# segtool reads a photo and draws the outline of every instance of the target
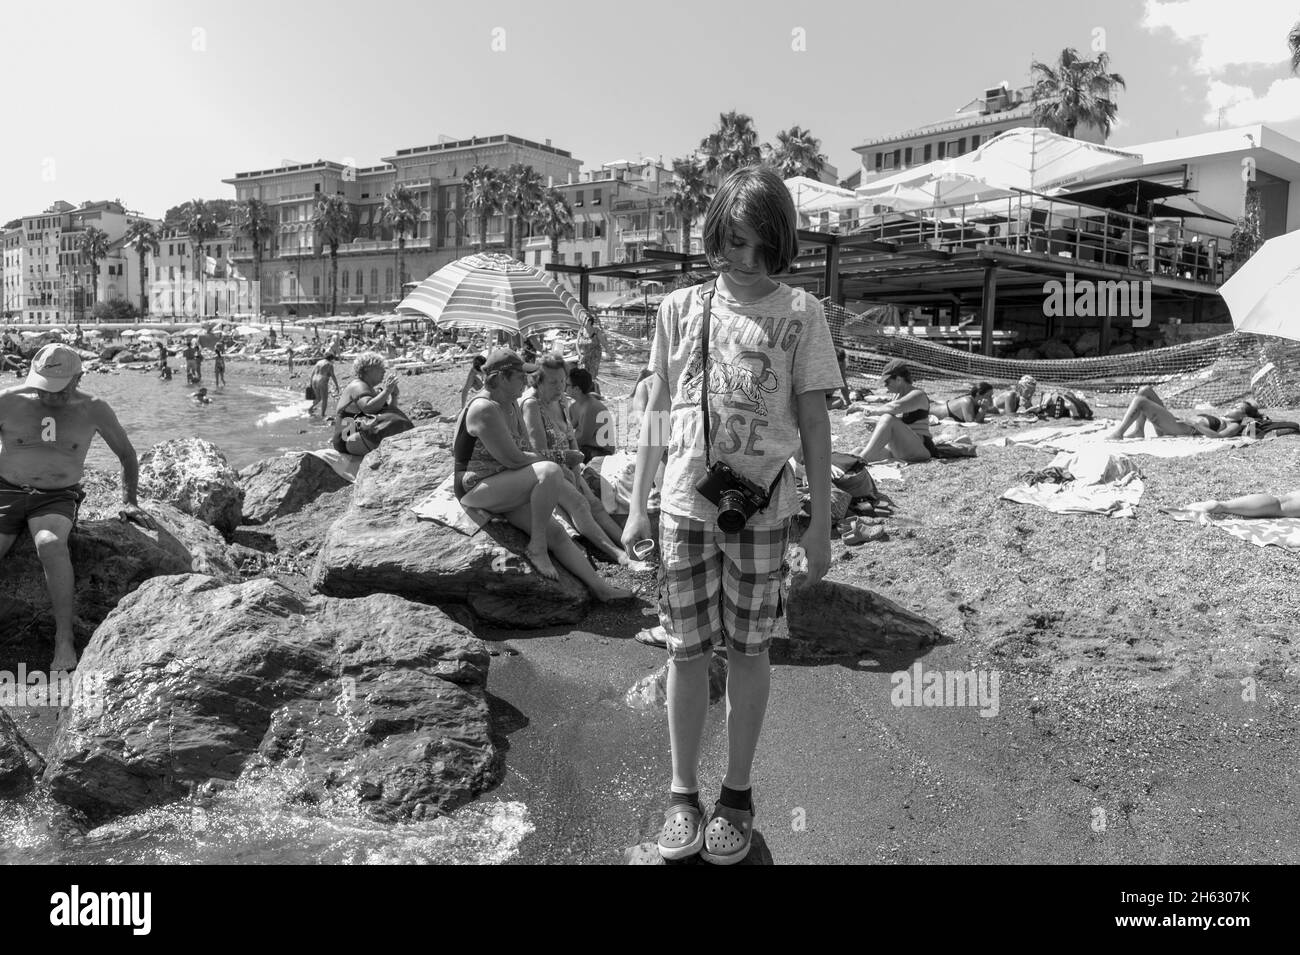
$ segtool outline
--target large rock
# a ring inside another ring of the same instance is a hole
[[[843,583],[823,579],[816,584],[791,587],[786,605],[785,625],[788,631],[789,645],[778,649],[795,655],[830,656],[873,654],[885,656],[911,653],[938,642],[942,635],[934,625],[887,599],[866,589]]]
[[[484,689],[488,667],[487,647],[439,611],[384,594],[353,601],[319,597],[301,599],[267,578],[226,586],[199,574],[149,581],[121,603],[97,631],[78,668],[95,672],[102,680],[99,717],[74,702],[52,743],[45,778],[55,799],[98,820],[184,797],[198,784],[267,779],[277,781],[287,802],[330,803],[340,812],[359,810],[384,821],[415,820],[447,812],[496,783],[501,764],[490,738]]]
[[[235,562],[222,538],[212,528],[166,504],[148,502],[145,508],[159,525],[155,530],[114,518],[80,520],[69,539],[69,550],[74,572],[77,646],[84,646],[93,631],[123,597],[153,577],[201,572],[227,583],[240,579]],[[14,670],[18,661],[42,661],[48,658],[54,629],[44,571],[28,534],[21,534],[0,565],[4,585],[0,597],[0,669]]]
[[[409,507],[436,489],[454,469],[451,452],[442,445],[443,429],[425,426],[385,440],[378,450],[365,457],[346,513],[330,527],[312,574],[313,590],[333,596],[360,596],[381,591],[429,604],[468,603],[479,619],[493,625],[529,628],[576,622],[583,618],[590,600],[586,587],[557,563],[558,582],[538,576],[521,556],[528,541],[519,530],[503,522],[492,522],[472,538],[435,522],[418,519]]]
[[[157,445],[141,455],[139,489],[142,496],[174,505],[180,510],[218,529],[228,538],[241,522],[243,491],[238,485],[236,472],[229,467],[223,453],[211,442],[196,438],[170,439]]]
[[[244,494],[242,512],[244,524],[262,524],[279,516],[298,512],[322,494],[336,491],[349,486],[348,482],[317,456],[303,451],[256,462],[237,473]]]
[[[1069,345],[1062,341],[1056,340],[1051,340],[1041,344],[1040,349],[1044,359],[1058,360],[1061,359],[1067,359],[1075,357],[1075,352]]]
[[[12,719],[4,709],[0,709],[0,795],[12,795],[26,791],[44,769],[44,761],[24,740]]]

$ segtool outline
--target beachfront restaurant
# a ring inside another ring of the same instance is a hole
[[[832,224],[800,230],[800,253],[790,271],[776,278],[859,313],[883,304],[896,323],[880,332],[913,335],[945,344],[1020,357],[1071,357],[1078,353],[1065,343],[1087,341],[1086,354],[1115,354],[1223,332],[1232,326],[1218,289],[1238,264],[1232,238],[1249,182],[1258,197],[1261,240],[1300,226],[1300,144],[1267,127],[1255,126],[1117,149],[1066,139],[1043,130],[1015,129],[986,142],[980,149],[938,170],[912,169],[861,188],[853,198],[810,196],[820,213],[835,205],[840,213]],[[704,256],[647,249],[641,261],[597,267],[547,266],[576,278],[580,301],[588,305],[589,277],[596,274],[667,287],[708,274]]]

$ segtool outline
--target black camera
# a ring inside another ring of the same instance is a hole
[[[717,525],[725,533],[736,533],[744,529],[749,518],[770,504],[770,490],[755,484],[737,473],[723,462],[713,462],[695,489],[704,497],[718,507]]]

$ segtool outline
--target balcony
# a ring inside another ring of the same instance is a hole
[[[624,244],[639,244],[650,243],[667,244],[668,239],[666,232],[670,230],[656,229],[647,230],[623,230],[619,232],[617,237],[618,241]]]

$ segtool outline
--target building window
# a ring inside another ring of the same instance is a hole
[[[559,253],[557,257],[557,263],[561,265],[565,264],[566,253]]]
[[[924,147],[923,154],[923,162],[928,162],[932,161],[932,144],[927,143]]]
[[[895,169],[893,153],[884,154],[882,164],[880,168],[886,171]]]
[[[591,264],[593,268],[599,267],[600,263],[600,251],[592,251],[592,262]]]
[[[600,206],[602,202],[602,191],[599,187],[593,190],[592,197],[592,206]]]
[[[216,248],[216,253],[215,258],[219,259],[222,258],[222,245],[218,244]]]
[[[581,266],[583,263],[583,253],[579,251],[574,253],[574,264],[577,266]]]
[[[378,295],[378,268],[372,268],[370,278],[370,295]]]
[[[594,238],[603,238],[605,234],[604,222],[599,220],[594,223]]]
[[[913,151],[912,147],[906,147],[904,150],[904,166],[911,166],[913,159]]]
[[[347,294],[349,287],[350,272],[346,269],[342,271],[341,276],[342,289],[345,295]]]
[[[169,266],[169,282],[175,279],[175,266]]]
[[[950,140],[945,145],[945,151],[941,153],[941,158],[947,157],[948,158],[960,156],[962,151],[961,148],[964,144],[964,140]]]
[[[978,133],[971,136],[971,145],[970,147],[972,151],[976,150],[979,146],[981,141],[981,137]]]
[[[364,294],[363,273],[361,269],[357,269],[356,274],[356,278],[355,291],[357,296],[361,296]]]
[[[321,291],[320,284],[320,276],[316,274],[313,278],[313,297],[319,298]]]
[[[175,250],[174,252],[175,247],[173,243],[169,243],[169,249],[168,253],[170,257],[175,255]]]
[[[541,262],[542,253],[540,249],[535,251],[534,256],[534,265],[539,267],[542,263]]]
[[[575,193],[574,207],[582,207],[584,204],[584,190],[577,190]]]
[[[385,272],[385,292],[386,296],[391,296],[393,293],[393,289],[394,273],[392,268],[387,268]]]

